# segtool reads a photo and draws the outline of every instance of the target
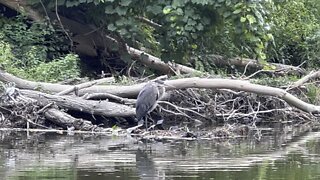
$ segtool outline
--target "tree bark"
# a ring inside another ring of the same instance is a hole
[[[15,10],[15,11],[19,12],[23,11],[23,13],[27,15],[30,19],[37,21],[39,21],[43,20],[43,16],[39,13],[27,5],[27,0],[0,0],[0,4],[2,4],[10,8]]]
[[[207,58],[211,60],[217,67],[228,66],[233,65],[239,68],[239,67],[243,68],[247,67],[248,70],[255,71],[260,70],[264,68],[264,66],[270,66],[270,70],[271,69],[275,71],[285,71],[290,74],[299,75],[305,74],[307,72],[302,68],[289,65],[274,63],[269,63],[263,64],[259,63],[259,61],[252,59],[236,57],[237,58],[228,58],[218,55],[208,55]]]
[[[35,99],[43,106],[53,102],[60,107],[68,109],[87,113],[91,114],[102,115],[108,117],[123,117],[134,116],[135,114],[135,109],[131,107],[128,106],[115,103],[106,101],[85,100],[79,97],[63,96],[52,95],[35,91],[27,90],[20,90],[20,93],[25,96],[30,98]]]
[[[84,119],[79,119],[75,118],[68,114],[58,110],[59,109],[50,108],[45,111],[44,114],[46,118],[47,119],[57,125],[64,128],[69,128],[74,127],[75,129],[75,130],[94,131],[101,131],[104,129],[93,125],[90,121],[82,120]]]
[[[186,79],[181,79],[165,81],[167,82],[165,83],[173,87],[168,87],[169,91],[171,89],[198,88],[217,89],[230,89],[244,91],[263,95],[276,96],[282,99],[291,105],[306,112],[313,113],[320,113],[320,106],[316,106],[312,104],[307,103],[301,100],[289,93],[282,89],[250,83],[249,81],[238,80],[224,79],[216,79],[194,78],[184,78]]]
[[[203,73],[199,71],[194,69],[180,64],[172,63],[171,62],[167,63],[163,62],[160,58],[156,57],[137,49],[127,46],[127,49],[132,58],[136,60],[150,68],[153,69],[157,70],[164,74],[180,74],[180,73],[184,74],[199,73]]]

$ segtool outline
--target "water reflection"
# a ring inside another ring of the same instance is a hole
[[[96,180],[115,179],[214,179],[240,180],[257,179],[320,179],[320,133],[312,132],[298,138],[292,134],[266,136],[259,142],[254,139],[238,139],[219,141],[198,141],[158,142],[144,143],[130,136],[120,137],[89,135],[77,135],[70,136],[51,133],[30,133],[28,139],[25,132],[16,132],[0,131],[0,179],[75,179],[79,180],[90,179]]]

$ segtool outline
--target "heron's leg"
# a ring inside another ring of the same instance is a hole
[[[146,130],[148,130],[147,123],[147,116],[145,116],[145,126]]]

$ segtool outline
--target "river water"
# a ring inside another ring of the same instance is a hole
[[[291,180],[320,179],[320,132],[309,132],[299,136],[292,134],[281,134],[265,135],[259,141],[255,138],[246,138],[215,140],[177,141],[163,141],[143,142],[129,136],[123,136],[81,135],[77,134],[73,135],[50,133],[33,133],[0,131],[0,179],[24,180],[67,179],[77,180],[136,179],[197,179],[250,180],[256,179],[265,180],[269,179],[275,180],[286,179]]]

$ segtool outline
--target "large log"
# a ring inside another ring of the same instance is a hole
[[[223,56],[217,55],[211,54],[213,55],[207,55],[207,58],[218,67],[227,67],[234,66],[238,68],[236,69],[243,68],[247,68],[247,69],[252,71],[256,71],[264,69],[265,66],[268,66],[268,69],[275,71],[282,71],[286,72],[290,74],[299,75],[305,74],[306,73],[305,69],[302,68],[289,65],[282,64],[276,63],[265,63],[263,64],[258,61],[253,59],[236,57],[234,58],[228,58]]]
[[[102,131],[103,129],[103,128],[95,126],[89,121],[84,120],[75,118],[68,114],[57,109],[52,108],[48,108],[44,113],[45,117],[50,121],[59,126],[65,128],[69,128],[74,127],[75,129],[75,130],[94,131]]]
[[[173,89],[196,88],[219,89],[229,89],[249,92],[258,94],[263,95],[275,96],[281,98],[289,104],[293,106],[306,112],[313,113],[320,113],[320,106],[318,106],[304,102],[286,91],[282,89],[263,85],[253,84],[248,81],[239,80],[223,79],[217,79],[195,78],[184,78],[186,79],[181,79],[166,81],[166,84],[172,86],[167,89]]]
[[[42,105],[44,106],[53,102],[54,103],[59,106],[59,107],[77,111],[85,112],[86,113],[98,115],[102,115],[108,117],[123,117],[134,116],[135,114],[135,109],[131,107],[128,106],[115,103],[106,101],[85,100],[79,97],[63,96],[52,95],[36,91],[28,90],[20,90],[20,93],[25,96],[30,98],[35,99]]]

